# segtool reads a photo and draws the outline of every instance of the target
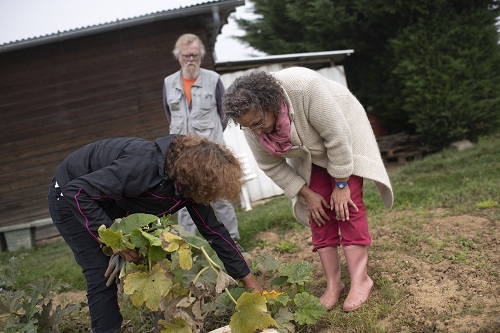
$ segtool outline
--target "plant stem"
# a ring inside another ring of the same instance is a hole
[[[193,280],[193,283],[196,283],[197,279],[201,276],[202,273],[209,269],[209,267],[205,267],[199,271]]]
[[[216,264],[209,256],[208,254],[202,246],[200,249],[203,254],[206,258],[209,263],[212,266],[218,275],[218,272],[219,271],[215,270],[214,265],[217,269],[221,270],[221,267]]]
[[[228,289],[229,288],[225,288],[225,290],[230,299],[234,302],[235,306],[237,303],[237,302],[232,295]]]
[[[199,248],[207,260],[210,265],[210,269],[211,268],[218,274],[221,269],[219,265],[218,265],[210,258],[208,254],[203,247],[201,247]],[[234,303],[236,306],[237,302],[229,291],[228,288],[225,288],[225,290],[229,297]],[[209,267],[205,267],[198,273],[194,280],[195,283],[196,281],[196,280],[202,272],[204,272]]]

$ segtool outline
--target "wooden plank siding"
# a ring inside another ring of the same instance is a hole
[[[171,52],[178,36],[187,32],[195,33],[203,39],[208,51],[202,66],[212,70],[214,66],[212,51],[214,46],[208,43],[207,17],[200,15],[190,18],[165,20],[88,35],[53,43],[0,53],[0,157],[0,227],[26,222],[49,217],[47,205],[47,189],[58,163],[76,149],[90,142],[108,137],[135,136],[153,140],[157,137],[168,134],[168,124],[163,110],[162,93],[163,77],[180,69]]]

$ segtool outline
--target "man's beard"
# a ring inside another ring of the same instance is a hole
[[[198,67],[194,65],[188,65],[184,67],[183,72],[184,77],[188,79],[192,79],[196,78],[199,74],[199,67]]]

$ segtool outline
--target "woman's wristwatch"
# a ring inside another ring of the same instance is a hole
[[[347,187],[348,187],[348,183],[346,182],[337,182],[335,183],[336,187],[338,187],[339,189],[343,189]]]

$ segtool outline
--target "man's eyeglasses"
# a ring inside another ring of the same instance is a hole
[[[264,120],[262,117],[259,122],[254,125],[247,127],[245,127],[241,125],[239,125],[240,129],[243,130],[251,131],[262,128],[264,125]]]
[[[199,59],[201,55],[199,54],[182,54],[183,59],[188,60],[191,58],[194,60],[195,60]]]

